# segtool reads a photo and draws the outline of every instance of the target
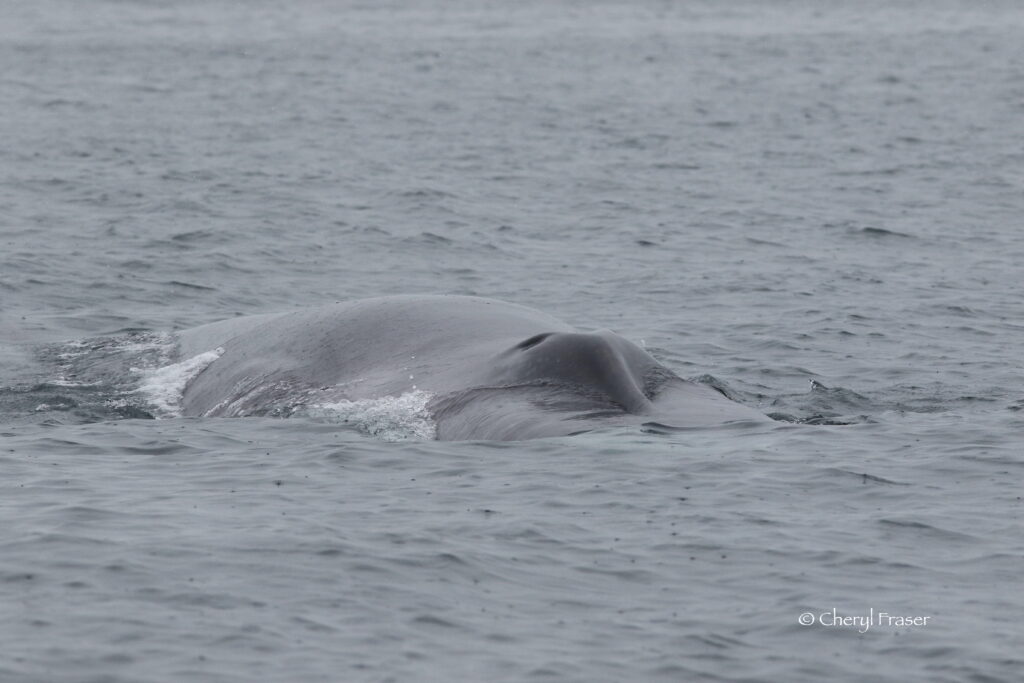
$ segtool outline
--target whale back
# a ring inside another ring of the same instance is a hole
[[[272,405],[300,389],[333,387],[332,397],[354,400],[401,394],[415,390],[444,393],[483,381],[489,356],[523,338],[543,332],[573,330],[565,322],[523,306],[474,297],[424,295],[387,297],[346,302],[280,314],[235,319],[188,330],[178,335],[182,357],[220,348],[222,354],[187,385],[181,399],[184,415],[236,416],[272,413]]]
[[[522,306],[473,297],[451,296],[403,296],[361,300],[279,314],[235,319],[186,331],[179,336],[183,356],[218,349],[219,356],[188,383],[180,400],[184,416],[286,415],[302,404],[397,397],[419,390],[432,398],[426,407],[435,420],[438,439],[518,439],[572,434],[604,426],[637,425],[648,421],[682,427],[765,417],[728,399],[710,387],[683,380],[636,345],[610,331],[582,332],[551,316]]]

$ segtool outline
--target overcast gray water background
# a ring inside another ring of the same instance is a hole
[[[0,681],[1018,681],[1024,666],[1022,501],[1024,181],[1024,7],[1015,2],[286,2],[44,0],[0,3]],[[145,362],[159,334],[233,316],[408,291],[473,294],[530,304],[584,328],[608,327],[646,347],[680,374],[716,384],[782,422],[661,434],[629,430],[519,443],[382,442],[356,430],[306,419],[147,419],[114,355]],[[927,625],[829,625],[838,616],[929,616]]]

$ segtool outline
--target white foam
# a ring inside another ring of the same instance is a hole
[[[223,348],[218,348],[177,363],[148,371],[136,391],[145,396],[148,402],[153,405],[162,416],[180,416],[180,401],[187,383],[215,360],[223,354]]]
[[[72,388],[83,387],[101,386],[103,382],[80,382],[67,379],[66,377],[61,376],[49,380],[48,384],[55,386]]]
[[[387,441],[432,440],[436,437],[436,426],[425,407],[434,395],[417,389],[395,397],[386,397],[353,401],[343,400],[335,402],[310,405],[303,408],[299,413],[306,416],[350,424],[367,434]]]
[[[166,359],[169,351],[172,347],[171,335],[167,334],[154,334],[136,338],[130,338],[117,346],[119,352],[124,352],[136,354],[142,354],[147,352],[156,351],[160,353],[161,357]]]

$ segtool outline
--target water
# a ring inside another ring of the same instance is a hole
[[[1024,661],[1021,502],[1021,275],[1024,197],[1024,10],[1013,2],[686,2],[169,3],[41,0],[0,9],[0,457],[0,679],[5,681],[496,680],[833,680],[1017,681]],[[475,294],[529,304],[584,328],[610,328],[645,346],[679,373],[719,385],[740,401],[791,422],[671,432],[625,430],[522,443],[386,442],[364,428],[316,419],[146,419],[169,407],[132,391],[170,358],[171,331],[225,318],[406,291]],[[879,612],[929,620],[897,625]]]

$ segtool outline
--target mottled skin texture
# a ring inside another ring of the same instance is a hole
[[[181,400],[184,415],[231,416],[267,414],[310,396],[323,400],[379,398],[419,390],[435,395],[428,408],[436,420],[438,439],[520,439],[573,434],[601,427],[657,422],[677,427],[705,426],[740,420],[767,420],[761,413],[730,400],[712,388],[681,379],[638,346],[609,331],[582,332],[539,311],[512,304],[473,297],[423,295],[373,298],[284,313],[234,319],[185,331],[180,336],[182,359],[220,346],[224,353],[189,383]]]

